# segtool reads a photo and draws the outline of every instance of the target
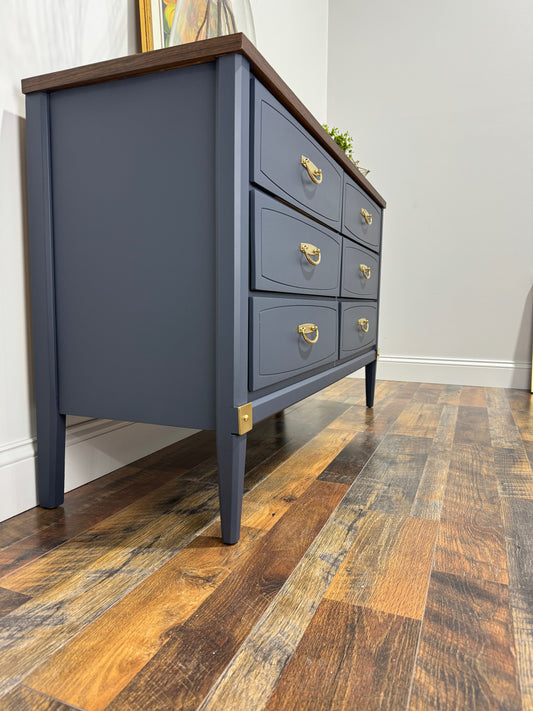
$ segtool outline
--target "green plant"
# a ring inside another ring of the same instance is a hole
[[[326,131],[340,148],[344,151],[348,158],[353,161],[353,139],[348,132],[341,133],[339,129],[335,127],[329,128],[326,123],[322,125]]]
[[[323,124],[323,126],[326,131],[335,142],[343,151],[356,167],[363,175],[367,175],[370,171],[359,166],[359,161],[354,159],[353,154],[353,139],[348,132],[343,133],[336,127],[329,128],[327,124]]]

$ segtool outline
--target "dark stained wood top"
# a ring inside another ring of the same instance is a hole
[[[241,33],[230,35],[100,62],[76,68],[64,70],[22,80],[22,91],[26,94],[38,91],[52,91],[110,81],[213,61],[218,57],[234,53],[239,53],[245,56],[250,63],[252,72],[303,125],[313,136],[343,167],[348,174],[382,207],[386,206],[385,200],[371,184],[357,169],[344,153],[328,135],[320,124],[264,58],[252,43]]]

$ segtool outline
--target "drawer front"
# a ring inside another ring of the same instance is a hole
[[[329,303],[322,301],[307,299],[268,298],[259,296],[251,298],[251,348],[250,391],[275,383],[336,360],[338,339],[338,306],[336,302]],[[299,325],[312,324],[318,328],[318,332],[298,333]]]
[[[372,201],[367,196],[351,179],[345,176],[344,185],[344,198],[343,209],[342,232],[348,236],[362,243],[375,251],[379,251],[380,245],[382,213],[381,209]]]
[[[377,343],[377,307],[376,303],[365,303],[343,302],[341,305],[341,328],[339,358],[342,359],[355,354],[372,346]],[[367,325],[359,320],[367,320],[369,330],[365,331]]]
[[[252,233],[252,289],[296,293],[336,296],[339,292],[341,253],[341,237],[274,199],[257,191],[251,192]]]
[[[365,249],[348,239],[344,238],[343,247],[341,296],[366,299],[377,299],[379,278],[379,257],[371,251]]]
[[[252,149],[253,161],[252,178],[255,183],[301,209],[332,227],[340,230],[343,171],[305,130],[258,81],[254,80],[253,144]],[[314,172],[312,166],[307,169],[302,163],[302,157],[309,159],[315,167],[321,171],[321,175],[315,178],[321,183],[315,182],[310,174]]]

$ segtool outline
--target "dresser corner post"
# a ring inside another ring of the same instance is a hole
[[[54,508],[62,504],[64,499],[65,433],[66,416],[59,412],[59,385],[58,380],[53,241],[51,163],[49,95],[46,91],[27,95],[26,141],[29,237],[34,385],[36,409],[37,443],[37,489],[39,505],[46,508]]]
[[[247,382],[248,315],[249,208],[248,204],[249,178],[249,140],[250,74],[248,61],[239,53],[217,58],[216,77],[216,135],[215,158],[216,214],[216,430],[219,491],[222,539],[225,544],[234,544],[239,540],[244,480],[247,434],[236,434],[236,409],[248,400]]]

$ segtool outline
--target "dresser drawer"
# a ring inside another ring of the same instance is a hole
[[[280,197],[334,228],[340,229],[343,171],[298,122],[258,81],[253,81],[253,114],[252,149],[253,163],[251,179],[258,185]],[[302,159],[308,159],[311,163],[307,169],[302,163]],[[314,167],[321,171],[320,175],[314,176]]]
[[[371,251],[365,249],[348,239],[344,238],[343,245],[341,296],[366,299],[377,299],[379,276],[379,257]]]
[[[250,389],[255,390],[334,361],[337,357],[338,333],[338,306],[336,301],[331,302],[307,299],[295,299],[264,297],[252,297],[250,310],[251,330]],[[299,333],[299,328],[306,324],[315,326],[318,330]]]
[[[339,355],[339,360],[355,354],[368,348],[375,344],[377,340],[377,305],[375,302],[367,303],[342,302],[340,306],[341,310],[341,327]]]
[[[339,292],[341,253],[341,237],[269,196],[254,190],[251,194],[252,267],[251,282],[252,289],[282,292],[336,296]]]
[[[343,233],[376,251],[379,251],[381,234],[381,221],[382,211],[352,180],[345,175],[344,186],[344,195],[342,229]]]

